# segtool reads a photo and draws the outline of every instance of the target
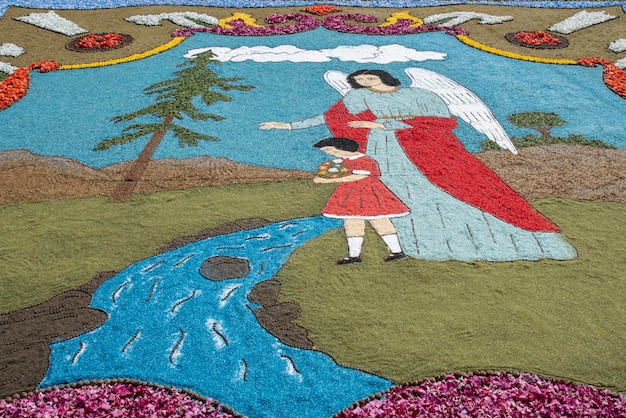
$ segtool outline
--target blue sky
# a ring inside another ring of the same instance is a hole
[[[313,31],[272,37],[232,37],[209,34],[197,34],[173,49],[139,61],[113,66],[81,70],[58,71],[44,74],[32,73],[32,81],[28,96],[0,113],[0,150],[26,149],[37,154],[72,158],[96,168],[135,158],[149,138],[103,151],[92,151],[99,142],[121,134],[130,123],[112,123],[111,118],[140,109],[155,102],[155,97],[146,95],[143,90],[151,84],[171,78],[190,50],[210,47],[232,52],[246,48],[253,50],[257,47],[300,50],[321,58],[294,62],[288,60],[264,62],[230,60],[212,68],[222,77],[243,77],[242,83],[256,86],[252,91],[228,91],[233,101],[217,103],[205,110],[226,117],[220,122],[193,122],[185,119],[179,123],[196,131],[219,137],[220,142],[201,142],[198,147],[180,148],[177,140],[167,135],[154,158],[206,156],[225,157],[242,162],[265,166],[313,170],[325,157],[310,145],[329,134],[325,127],[296,131],[263,131],[258,128],[259,123],[272,120],[288,122],[320,114],[341,96],[322,79],[327,70],[338,70],[348,73],[364,68],[384,69],[397,76],[406,86],[410,82],[403,73],[407,67],[416,66],[443,74],[474,92],[484,101],[510,135],[522,136],[533,131],[515,127],[507,121],[507,115],[527,111],[557,112],[566,123],[553,131],[554,135],[580,134],[590,139],[600,139],[620,147],[626,146],[626,134],[622,119],[626,111],[626,102],[606,87],[602,79],[602,69],[568,65],[550,65],[514,60],[486,53],[463,44],[454,37],[439,33],[392,36],[374,36],[345,34],[319,28]],[[393,44],[402,44],[405,52],[387,63],[337,56],[337,50],[363,49],[362,44],[373,50],[384,50]],[[479,151],[479,142],[486,138],[462,121],[455,133],[470,151]],[[155,122],[148,118],[134,122]]]

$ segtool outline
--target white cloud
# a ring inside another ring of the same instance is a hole
[[[576,31],[610,20],[617,18],[617,16],[609,15],[605,11],[589,12],[583,10],[568,18],[548,28],[549,30],[563,34],[570,34]]]
[[[609,44],[609,48],[612,52],[616,53],[620,53],[626,51],[626,39],[622,38],[612,42]]]
[[[10,43],[4,43],[0,45],[0,55],[15,57],[22,55],[25,51],[24,49],[14,44]]]
[[[420,51],[397,44],[378,46],[365,44],[356,46],[340,46],[331,49],[309,50],[299,48],[293,45],[283,45],[275,47],[258,46],[254,47],[241,47],[234,49],[223,47],[213,47],[191,50],[183,57],[191,58],[210,49],[216,55],[216,59],[223,62],[231,61],[240,62],[251,60],[255,62],[328,62],[334,59],[363,63],[387,64],[394,62],[401,62],[435,60],[442,60],[446,57],[445,53],[430,51]]]
[[[137,15],[126,18],[125,20],[141,25],[152,26],[160,26],[162,20],[168,20],[176,24],[184,27],[195,28],[204,27],[193,20],[206,23],[212,25],[218,25],[218,19],[209,15],[192,12],[186,11],[188,12],[179,12],[155,14],[151,15]]]
[[[12,66],[11,64],[4,62],[0,61],[0,71],[9,75],[13,74],[13,72],[19,67]]]
[[[320,50],[331,57],[337,58],[343,61],[353,61],[361,63],[368,63],[387,64],[393,62],[425,61],[428,60],[442,60],[446,57],[445,53],[430,51],[420,51],[397,44],[378,46],[370,45],[348,46],[340,46],[334,49]]]
[[[456,26],[467,22],[471,20],[476,19],[480,21],[480,24],[499,24],[513,20],[513,16],[496,16],[483,13],[469,12],[449,12],[451,13],[446,13],[431,15],[424,19],[424,23],[429,24],[433,24],[439,22],[436,26]]]
[[[15,18],[17,20],[37,26],[45,29],[64,34],[64,35],[71,36],[89,32],[73,22],[60,16],[55,11],[49,11],[46,13],[30,13],[29,15]]]

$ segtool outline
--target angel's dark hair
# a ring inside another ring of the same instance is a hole
[[[312,145],[317,148],[322,148],[328,146],[336,148],[343,151],[354,152],[358,151],[359,147],[359,143],[352,139],[341,137],[331,137],[329,138],[323,139]]]
[[[398,86],[402,83],[386,71],[378,70],[369,70],[365,69],[356,71],[347,76],[347,80],[351,87],[355,89],[361,88],[365,87],[358,83],[354,77],[365,74],[370,75],[374,75],[380,78],[381,82],[386,85],[394,87]]]

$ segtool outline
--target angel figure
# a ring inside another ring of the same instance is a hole
[[[516,155],[517,151],[502,127],[484,103],[474,93],[443,75],[419,68],[411,68],[404,70],[412,82],[410,88],[401,87],[401,81],[382,70],[360,70],[348,75],[337,71],[328,71],[323,78],[344,97],[322,114],[295,122],[265,122],[260,125],[260,129],[303,129],[326,124],[333,136],[352,138],[360,144],[359,150],[377,161],[381,170],[381,180],[410,210],[410,215],[393,219],[404,251],[412,257],[430,260],[495,261],[553,259],[570,259],[576,257],[576,251],[563,237],[558,226],[535,209],[486,166],[465,149],[453,132],[457,125],[456,115],[469,123],[477,130]]]

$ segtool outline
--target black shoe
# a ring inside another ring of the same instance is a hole
[[[340,259],[336,263],[337,265],[354,264],[360,264],[362,263],[362,259],[359,257],[348,257]]]
[[[390,262],[392,261],[404,259],[408,257],[407,254],[402,251],[403,252],[396,253],[392,253],[385,257],[384,260],[386,262]]]

